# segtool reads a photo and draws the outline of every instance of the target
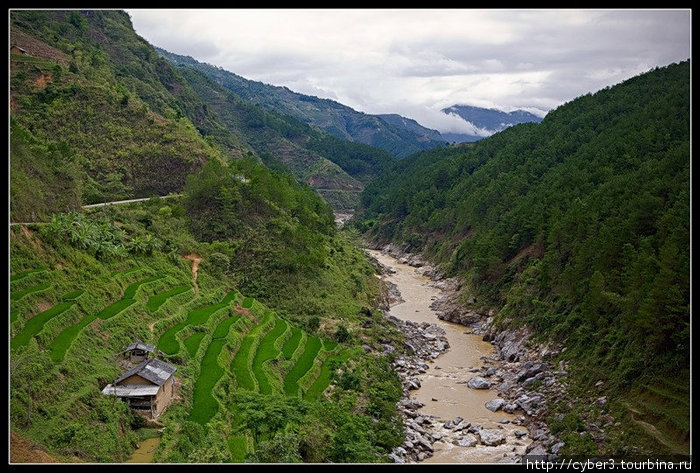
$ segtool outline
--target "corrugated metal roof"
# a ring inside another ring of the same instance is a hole
[[[109,383],[102,391],[103,394],[108,395],[112,395],[120,397],[129,397],[152,396],[156,395],[160,387],[152,385],[137,385],[115,386]]]
[[[137,375],[159,386],[163,385],[172,375],[176,371],[176,367],[160,360],[153,358],[144,361],[135,367],[125,373],[114,382],[116,384],[133,375]]]
[[[142,350],[149,352],[154,352],[155,350],[155,345],[146,344],[139,340],[137,340],[137,341],[128,346],[125,351],[129,351],[137,349]]]

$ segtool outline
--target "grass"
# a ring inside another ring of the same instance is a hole
[[[224,371],[217,362],[218,357],[225,343],[225,338],[232,324],[242,316],[238,315],[224,319],[214,330],[213,339],[209,345],[203,358],[201,364],[200,374],[195,383],[193,394],[193,404],[189,419],[204,425],[217,413],[219,406],[219,402],[214,397],[212,393],[216,384],[223,375]]]
[[[205,332],[195,332],[194,334],[187,338],[184,342],[186,348],[190,356],[194,357],[201,342],[205,335]]]
[[[314,361],[322,346],[322,340],[318,337],[309,337],[306,344],[303,352],[297,362],[287,374],[284,379],[284,390],[287,395],[295,397],[299,395],[299,390],[298,381],[313,365]]]
[[[292,333],[290,337],[285,343],[282,349],[282,353],[285,359],[290,360],[300,343],[302,336],[302,330],[296,327],[292,327],[291,330]]]
[[[16,301],[20,300],[30,294],[47,290],[51,287],[51,283],[43,283],[38,285],[30,287],[21,291],[13,292],[11,294],[11,300]]]
[[[215,340],[210,343],[202,360],[201,365],[200,375],[196,380],[193,392],[193,403],[189,418],[193,421],[204,425],[215,415],[220,405],[212,393],[214,387],[225,371],[218,365],[217,360],[219,354],[225,343],[224,339]]]
[[[250,309],[252,306],[255,299],[251,297],[246,297],[242,302],[241,306],[244,308],[246,308]]]
[[[27,321],[21,332],[16,335],[11,341],[11,349],[26,345],[33,336],[39,333],[47,321],[61,314],[74,305],[74,302],[61,302],[53,307],[36,315]]]
[[[154,295],[149,298],[146,305],[147,309],[151,312],[154,312],[171,297],[185,292],[190,290],[191,286],[187,285],[183,285],[174,288]]]
[[[304,394],[304,400],[313,400],[318,399],[329,385],[332,372],[331,368],[334,364],[334,362],[346,362],[351,356],[351,351],[344,351],[333,355],[326,359],[322,365],[320,373],[314,382]]]
[[[237,290],[231,290],[222,300],[222,302],[215,304],[202,307],[189,312],[185,321],[175,325],[162,334],[157,344],[158,349],[169,355],[176,355],[180,348],[180,345],[175,335],[187,325],[200,325],[205,323],[213,313],[227,306],[237,297]]]
[[[248,452],[248,437],[245,435],[232,435],[228,440],[229,451],[230,451],[232,462],[237,463],[243,463]]]
[[[260,393],[265,394],[272,394],[272,387],[263,368],[263,363],[277,357],[280,352],[275,346],[275,342],[286,330],[288,325],[283,319],[276,319],[275,326],[268,332],[260,343],[253,359],[252,366],[253,373],[257,380]]]
[[[156,281],[165,277],[161,275],[155,275],[157,276],[152,276],[140,281],[134,283],[128,286],[123,295],[123,299],[131,299],[135,298],[136,292],[139,287],[144,284]]]
[[[238,387],[244,389],[252,391],[256,390],[256,384],[250,369],[251,348],[255,339],[254,335],[249,335],[244,337],[234,358],[231,363],[230,369],[233,374]]]
[[[29,275],[42,272],[47,271],[46,269],[32,269],[34,270],[29,270],[17,273],[10,276],[10,281],[13,282],[21,280],[29,276]]]
[[[11,323],[15,322],[18,318],[18,316],[19,312],[16,310],[10,312],[10,323]]]
[[[111,272],[112,276],[123,275],[129,274],[137,272],[141,270],[141,268],[135,267],[136,268],[131,268],[124,270]]]
[[[105,320],[110,318],[116,315],[135,303],[137,301],[134,299],[120,299],[105,308],[97,314],[97,318],[98,317]]]
[[[230,326],[239,319],[242,317],[239,315],[235,315],[230,317],[229,317],[222,321],[216,328],[212,336],[213,339],[221,339],[226,337],[228,333]]]
[[[62,296],[61,300],[64,301],[74,301],[78,299],[85,291],[80,289],[69,292],[63,296]]]
[[[163,333],[160,338],[157,344],[158,349],[169,355],[173,355],[178,352],[180,347],[179,343],[174,335],[187,325],[187,322],[182,322],[175,325]]]
[[[53,340],[49,346],[50,353],[49,355],[53,362],[59,362],[63,360],[68,349],[74,340],[83,328],[88,325],[97,318],[97,315],[87,315],[80,322],[65,329]]]

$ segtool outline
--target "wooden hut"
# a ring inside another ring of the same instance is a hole
[[[148,358],[125,373],[112,384],[107,385],[102,391],[103,394],[116,396],[121,398],[129,404],[130,408],[148,415],[152,418],[157,418],[169,405],[172,401],[174,390],[175,379],[174,374],[176,367],[160,360],[153,358]]]
[[[137,362],[141,362],[148,358],[151,354],[156,352],[156,346],[144,343],[140,340],[137,340],[126,348],[123,353],[129,353],[129,359],[132,363]]]

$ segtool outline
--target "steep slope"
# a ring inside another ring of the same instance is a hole
[[[168,63],[157,56],[149,45],[133,32],[128,15],[114,11],[28,11],[11,11],[11,44],[16,47],[10,56],[10,104],[12,124],[11,172],[11,219],[16,220],[43,218],[51,211],[75,208],[80,204],[166,193],[181,190],[185,177],[211,159],[225,159],[223,146],[205,141],[188,120],[181,118],[189,111],[202,111],[202,105]],[[41,175],[26,172],[26,165],[46,161]],[[228,143],[227,155],[241,155],[242,151],[237,143]],[[65,196],[54,200],[55,189],[65,185]],[[181,89],[180,97],[173,96],[169,90]]]
[[[519,124],[471,146],[424,152],[405,160],[367,187],[362,197],[366,210],[362,224],[372,238],[403,243],[413,251],[424,251],[451,272],[466,277],[469,293],[479,301],[500,308],[501,323],[528,324],[542,337],[564,341],[568,347],[565,356],[574,365],[583,392],[602,378],[610,394],[619,398],[641,396],[635,391],[661,384],[676,387],[654,397],[655,417],[645,418],[668,436],[688,445],[688,409],[682,405],[671,407],[672,398],[686,396],[689,379],[690,215],[690,144],[689,84],[690,64],[686,61],[640,75],[616,86],[581,97],[549,113],[540,124]],[[617,448],[612,438],[601,450]],[[665,448],[647,440],[646,448]],[[633,424],[627,415],[625,426]]]
[[[256,152],[268,166],[274,168],[282,165],[282,169],[288,169],[299,181],[311,186],[337,210],[348,210],[355,207],[359,193],[364,187],[363,183],[374,177],[394,163],[395,158],[384,151],[357,143],[349,143],[313,128],[291,117],[285,117],[243,100],[201,72],[191,68],[181,66],[177,69],[205,104],[209,113],[216,115],[228,132]],[[198,122],[198,129],[204,136],[217,136],[223,132],[205,122]]]
[[[268,110],[295,117],[305,123],[313,125],[337,137],[351,141],[368,144],[385,150],[397,157],[401,158],[422,150],[430,149],[445,141],[436,135],[434,130],[426,129],[417,124],[413,127],[397,126],[387,122],[380,117],[355,111],[351,108],[334,101],[296,93],[285,87],[278,87],[247,79],[209,64],[199,62],[190,57],[177,55],[159,48],[157,52],[175,65],[186,65],[204,73],[243,99],[259,105]]]

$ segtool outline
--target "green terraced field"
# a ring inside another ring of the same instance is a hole
[[[141,285],[156,281],[161,279],[165,276],[159,275],[155,275],[157,276],[152,276],[140,281],[134,283],[128,286],[123,295],[122,299],[131,299],[135,298],[136,292]]]
[[[237,294],[237,290],[231,290],[222,300],[222,302],[215,304],[198,308],[188,313],[186,320],[175,325],[162,334],[157,344],[158,349],[169,355],[176,355],[180,348],[178,340],[176,338],[176,334],[187,325],[201,325],[205,323],[213,313],[228,306],[236,298]]]
[[[45,283],[37,285],[20,291],[12,292],[11,295],[11,300],[16,301],[20,300],[30,294],[47,290],[51,287],[51,283]]]
[[[212,336],[213,339],[221,339],[226,337],[232,324],[241,318],[241,315],[236,315],[232,316],[225,319],[217,326]]]
[[[252,391],[256,390],[256,384],[250,369],[251,348],[255,338],[253,335],[244,337],[236,354],[231,363],[230,369],[234,376],[238,387],[244,389]]]
[[[98,317],[105,320],[110,318],[116,315],[135,303],[136,303],[136,299],[120,299],[105,308],[97,314],[97,318]]]
[[[124,275],[134,273],[142,270],[140,269],[142,268],[134,267],[136,268],[125,269],[127,270],[116,271],[112,272],[112,276]]]
[[[224,373],[224,369],[217,362],[218,357],[225,343],[225,338],[230,328],[231,324],[240,318],[240,316],[235,316],[224,320],[217,326],[214,332],[214,338],[208,347],[202,360],[200,374],[195,383],[193,394],[193,405],[190,414],[190,420],[204,425],[215,415],[219,407],[219,403],[212,394],[215,386]]]
[[[85,291],[80,289],[77,290],[73,291],[72,291],[62,296],[61,300],[64,301],[73,301],[78,299]]]
[[[11,349],[26,345],[32,337],[39,333],[47,321],[61,314],[74,305],[74,302],[61,302],[53,307],[36,315],[27,321],[21,332],[18,333],[11,341]]]
[[[154,295],[149,298],[146,305],[148,310],[151,312],[154,312],[171,297],[185,292],[191,289],[191,286],[187,285],[183,285],[174,288]]]
[[[50,353],[49,354],[52,361],[59,362],[63,360],[68,349],[81,330],[97,318],[97,315],[89,315],[84,317],[80,322],[65,329],[53,340],[49,346]]]
[[[30,270],[17,273],[10,276],[10,281],[13,282],[21,280],[32,274],[34,274],[42,272],[47,271],[46,269],[33,269],[35,270]]]
[[[184,342],[186,348],[190,356],[193,357],[195,356],[202,339],[204,338],[206,332],[195,332],[194,334],[187,338]]]
[[[246,297],[242,302],[241,306],[244,308],[251,308],[255,299],[251,297]]]
[[[272,394],[272,387],[266,373],[263,369],[263,363],[269,360],[276,358],[281,352],[275,346],[275,341],[287,330],[288,324],[281,319],[276,319],[275,326],[265,336],[260,343],[253,359],[252,366],[252,370],[258,384],[259,391],[263,394]]]
[[[285,359],[290,360],[299,345],[302,337],[302,330],[296,327],[292,327],[291,330],[292,333],[290,337],[285,343],[282,348],[282,353]]]
[[[316,337],[308,337],[304,350],[297,362],[287,374],[284,379],[284,390],[287,395],[292,396],[299,396],[299,390],[298,381],[312,366],[322,346],[322,342],[320,338]]]
[[[18,318],[18,314],[19,314],[17,310],[15,310],[10,312],[10,321],[11,323],[15,322]]]
[[[188,324],[186,322],[182,322],[175,325],[163,333],[160,338],[157,344],[158,349],[163,352],[169,355],[175,355],[179,350],[179,343],[174,335],[178,332]]]
[[[306,400],[313,400],[318,399],[329,385],[332,373],[332,367],[336,362],[340,363],[346,361],[350,358],[351,354],[348,350],[340,353],[329,356],[322,364],[320,373],[314,382],[304,394],[303,398]]]
[[[228,440],[229,450],[231,454],[231,458],[232,462],[237,463],[243,463],[248,452],[248,437],[244,435],[232,435]]]

